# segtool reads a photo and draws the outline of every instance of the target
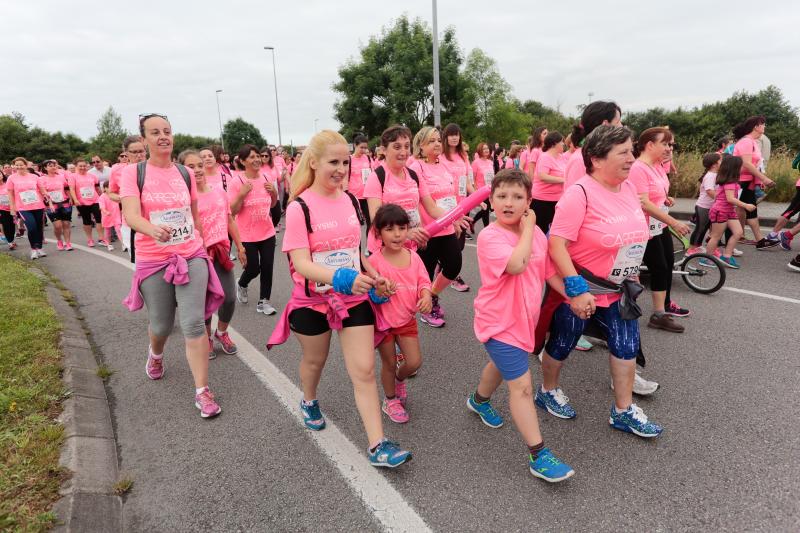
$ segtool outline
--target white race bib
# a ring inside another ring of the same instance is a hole
[[[61,203],[65,201],[63,190],[54,190],[56,191],[51,191],[50,190],[49,195],[51,202],[56,203]]]
[[[36,190],[27,190],[25,191],[20,191],[19,195],[21,200],[24,205],[36,204],[39,200]]]
[[[473,170],[470,167],[469,172],[469,180],[470,184],[474,186],[475,185],[474,176]]]
[[[609,281],[619,284],[625,279],[638,275],[645,250],[645,243],[635,243],[620,248],[611,270],[609,277]]]
[[[466,197],[467,193],[467,175],[463,175],[458,178],[459,182],[458,191],[458,195],[462,197]]]
[[[436,205],[447,212],[451,211],[456,207],[457,203],[455,196],[447,196],[436,200]]]
[[[660,235],[666,225],[662,222],[658,220],[653,217],[648,217],[649,223],[649,233],[651,237],[654,237]],[[665,213],[669,213],[669,208],[666,206],[661,206],[659,209]]]
[[[346,248],[336,250],[317,252],[312,253],[312,261],[316,264],[324,267],[329,270],[334,271],[342,267],[354,269],[360,272],[360,257],[359,248]],[[314,290],[319,293],[324,293],[332,289],[332,286],[328,284],[314,283]]]
[[[363,184],[366,184],[369,176],[371,173],[371,169],[368,167],[366,167],[361,169],[361,176]]]
[[[95,188],[93,187],[82,187],[79,189],[80,197],[83,199],[90,199],[94,198],[95,194]]]
[[[419,226],[421,222],[419,213],[418,209],[414,208],[414,209],[405,210],[410,220],[410,228],[414,228]]]
[[[494,172],[490,171],[486,172],[484,176],[485,184],[491,186],[492,181],[494,177]]]
[[[194,239],[194,223],[190,207],[182,207],[158,211],[154,211],[150,213],[149,217],[152,224],[159,226],[166,226],[170,228],[170,237],[168,241],[164,242],[156,240],[156,243],[163,246],[180,244]]]
[[[0,194],[0,206],[9,207],[10,207],[10,202],[9,195],[7,194]]]

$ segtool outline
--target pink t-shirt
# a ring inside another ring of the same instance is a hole
[[[564,177],[564,163],[547,153],[541,153],[538,157],[535,169],[535,176],[532,188],[532,198],[545,201],[557,201],[562,197],[564,186],[560,183],[546,183],[541,180],[540,174],[545,174],[556,177]]]
[[[191,188],[187,189],[185,181],[179,170],[173,165],[167,168],[158,167],[148,163],[146,167],[145,178],[141,195],[137,183],[137,165],[128,165],[123,169],[120,182],[120,197],[139,197],[141,206],[141,215],[153,224],[169,226],[172,230],[172,237],[165,243],[158,243],[149,235],[137,232],[135,236],[136,258],[148,261],[164,261],[174,254],[184,257],[190,256],[203,246],[202,239],[194,223],[191,211],[191,202],[197,199],[196,183],[193,172],[189,169]]]
[[[543,152],[538,146],[537,148],[530,149],[523,153],[525,154],[524,161],[522,157],[520,159],[520,168],[524,169],[527,173],[528,167],[531,164],[538,168],[538,163],[541,156]]]
[[[735,216],[736,214],[735,206],[728,202],[726,191],[733,191],[734,198],[738,198],[741,187],[738,183],[728,183],[721,185],[717,185],[717,193],[710,211],[726,214],[730,216]]]
[[[697,201],[695,206],[706,209],[710,209],[714,202],[714,199],[707,194],[706,190],[716,190],[716,181],[717,173],[713,172],[708,172],[703,176]]]
[[[471,168],[468,162],[456,154],[452,154],[453,159],[449,161],[445,155],[439,156],[439,161],[447,170],[454,180],[454,191],[458,204],[467,197],[467,184],[470,178]]]
[[[108,228],[120,226],[121,222],[121,213],[120,204],[112,200],[107,193],[103,193],[98,200],[102,215],[102,225],[104,228]]]
[[[6,183],[1,181],[0,186],[0,211],[10,211],[10,204],[9,193],[6,187]]]
[[[492,159],[486,159],[478,158],[473,162],[472,167],[474,175],[476,189],[480,188],[487,184],[490,184],[494,176],[494,167]]]
[[[545,265],[548,254],[547,239],[538,227],[534,227],[533,242],[530,259],[523,272],[515,275],[505,272],[510,257],[519,241],[519,235],[492,223],[480,232],[477,241],[477,255],[481,284],[474,302],[474,332],[479,341],[484,343],[492,339],[532,352],[535,345],[534,335],[541,308],[542,292],[545,280]]]
[[[410,256],[409,265],[404,268],[394,266],[387,261],[381,250],[369,256],[370,264],[384,277],[397,283],[397,291],[387,302],[376,307],[392,328],[397,328],[408,324],[415,316],[417,312],[417,302],[421,296],[423,289],[431,289],[431,283],[423,262],[414,251],[406,251],[407,256]]]
[[[753,138],[746,136],[736,142],[732,155],[741,157],[745,156],[752,155],[752,163],[757,169],[762,157],[762,156],[759,144]],[[740,174],[740,182],[748,182],[753,181],[754,177],[743,165]],[[759,184],[762,182],[758,178],[755,183]]]
[[[566,190],[584,176],[586,175],[586,168],[583,159],[581,148],[577,148],[569,158],[565,167],[565,177],[564,190]]]
[[[522,169],[521,161],[520,161],[519,157],[515,160],[514,158],[508,157],[507,157],[503,166],[504,169],[517,168]]]
[[[568,188],[557,205],[553,222],[550,228],[550,235],[561,237],[569,241],[568,250],[573,262],[587,269],[595,275],[619,283],[628,275],[637,273],[649,235],[648,227],[635,187],[627,181],[623,182],[618,192],[611,192],[588,175],[580,179],[575,186]],[[621,297],[617,294],[595,296],[597,305],[607,307]]]
[[[560,155],[560,159],[563,165],[566,167],[566,165],[572,155],[572,152],[565,151]]]
[[[351,199],[341,190],[336,198],[324,197],[307,188],[300,196],[308,206],[312,231],[308,233],[302,208],[298,202],[292,201],[286,208],[286,230],[283,238],[282,249],[284,253],[299,249],[308,248],[313,262],[332,270],[344,266],[360,270],[360,260],[361,227]],[[367,295],[343,297],[348,307],[355,305],[367,299]],[[332,289],[327,286],[309,282],[309,290],[325,293]],[[290,271],[295,284],[304,285],[306,280],[290,266]]]
[[[14,195],[15,207],[16,211],[29,211],[33,210],[44,209],[45,205],[39,187],[39,177],[35,174],[29,172],[24,175],[17,173],[12,174],[7,180],[6,184],[8,192]]]
[[[119,194],[120,184],[120,180],[123,169],[128,166],[128,164],[122,163],[117,163],[112,166],[110,175],[109,180],[109,192]]]
[[[67,206],[71,205],[70,197],[68,192],[69,184],[66,174],[61,173],[53,176],[44,175],[39,178],[39,182],[40,186],[45,188],[52,203]]]
[[[227,185],[227,174],[225,177],[226,179],[224,183],[222,172],[218,166],[216,174],[205,173],[205,177],[207,185],[213,189],[217,189],[221,191],[225,192],[224,185]]]
[[[364,193],[365,185],[372,171],[371,159],[367,155],[362,155],[357,157],[351,157],[348,184],[348,189],[356,198],[361,199],[365,198]]]
[[[251,191],[244,197],[240,211],[235,216],[236,221],[242,242],[259,242],[275,236],[275,230],[270,215],[270,209],[272,201],[271,195],[265,190],[264,185],[269,180],[268,176],[262,174],[249,182],[253,185]],[[234,204],[241,188],[248,179],[244,174],[233,178],[228,183],[227,195],[230,204]]]
[[[97,176],[91,173],[83,174],[74,173],[70,176],[79,205],[84,206],[92,205],[98,203],[99,197],[97,191],[97,187],[99,183]]]
[[[455,196],[454,179],[442,164],[432,164],[417,160],[409,167],[417,173],[422,185],[424,181],[428,194],[437,205],[447,213],[457,206],[457,201]],[[448,225],[439,233],[431,237],[438,237],[450,235],[455,233],[455,229],[452,225]],[[423,227],[435,219],[428,214],[426,210],[422,209],[420,213]]]
[[[664,205],[668,195],[669,185],[668,177],[661,172],[640,160],[636,160],[630,170],[628,181],[633,184],[638,195],[647,194],[649,199],[656,207],[660,207]]]
[[[266,176],[268,180],[272,183],[277,186],[277,183],[280,177],[280,169],[277,164],[271,167],[267,165],[263,165],[261,168],[261,173]]]
[[[421,222],[420,212],[424,210],[420,204],[420,199],[429,195],[425,181],[418,175],[420,182],[419,187],[410,176],[407,168],[403,168],[404,178],[400,179],[394,176],[388,167],[384,166],[386,176],[383,191],[377,175],[373,170],[368,179],[364,191],[364,198],[377,198],[384,204],[393,203],[404,209],[408,215],[411,222],[411,227],[418,227]],[[372,231],[368,231],[368,250],[372,253],[376,252],[381,248],[381,244]],[[407,245],[411,250],[416,250],[416,243],[407,240]]]
[[[198,191],[198,201],[197,199],[198,212],[202,225],[203,232],[202,234],[204,245],[207,248],[219,242],[228,241],[228,217],[231,212],[227,195],[221,188],[217,188],[209,187],[208,191],[203,193]]]

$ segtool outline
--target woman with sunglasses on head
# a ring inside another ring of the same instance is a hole
[[[221,410],[208,386],[208,367],[209,353],[205,322],[225,299],[217,275],[203,245],[201,224],[197,207],[197,191],[195,179],[190,169],[172,163],[173,138],[171,126],[166,117],[159,115],[140,116],[140,132],[149,151],[147,163],[126,166],[122,173],[119,192],[126,221],[136,233],[134,241],[136,266],[130,293],[124,302],[133,312],[146,305],[148,314],[150,343],[146,367],[147,377],[155,381],[164,376],[163,350],[174,323],[176,308],[185,342],[185,352],[194,379],[195,389],[194,402],[203,418],[217,416]]]
[[[46,191],[48,201],[47,216],[53,224],[58,250],[72,250],[71,237],[72,206],[69,191],[69,183],[65,173],[59,172],[58,163],[54,160],[48,160],[43,163],[45,174],[39,178]]]
[[[40,182],[39,176],[28,171],[27,161],[21,157],[17,157],[12,162],[15,172],[6,180],[6,189],[8,193],[10,215],[12,219],[19,215],[23,221],[28,233],[28,239],[31,247],[30,258],[35,259],[48,255],[42,250],[43,242],[44,216],[45,206],[44,199],[47,195],[46,190]]]

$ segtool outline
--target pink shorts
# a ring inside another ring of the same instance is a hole
[[[715,210],[712,208],[709,213],[709,219],[711,223],[725,223],[729,220],[737,219],[738,218],[734,210],[727,211],[723,211]]]

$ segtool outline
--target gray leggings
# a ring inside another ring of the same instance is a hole
[[[166,282],[163,278],[164,269],[142,281],[140,289],[147,308],[150,332],[157,337],[167,337],[171,332],[174,325],[176,307],[179,312],[179,323],[185,338],[192,339],[205,335],[205,327],[204,320],[206,295],[208,283],[208,273],[207,260],[203,258],[195,258],[188,261],[188,266],[190,281],[184,285],[174,285]]]
[[[225,296],[223,303],[217,311],[219,321],[229,323],[233,317],[236,301],[236,283],[233,269],[229,271],[225,270],[215,259],[213,265],[222,286]],[[210,325],[211,319],[206,320],[206,325]]]

